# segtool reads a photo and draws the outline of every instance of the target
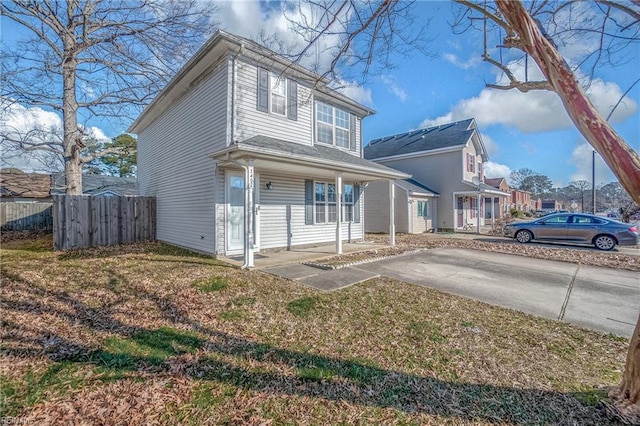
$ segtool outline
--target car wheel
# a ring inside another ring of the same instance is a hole
[[[596,248],[600,250],[603,250],[608,251],[613,249],[616,245],[616,240],[612,237],[608,235],[599,235],[594,239],[593,243]]]
[[[521,243],[529,243],[533,238],[533,237],[530,231],[524,230],[519,230],[515,235],[516,240]]]

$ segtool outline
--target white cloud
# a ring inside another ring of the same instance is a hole
[[[52,142],[56,145],[60,143],[62,135],[62,119],[58,114],[38,107],[28,108],[18,104],[11,104],[5,103],[2,107],[2,114],[0,118],[0,133],[8,138],[16,140],[27,140],[38,143]],[[15,167],[27,172],[59,170],[62,166],[61,161],[56,154],[40,150],[36,150],[29,152],[19,149],[5,139],[0,146],[1,167]],[[85,133],[94,138],[103,142],[110,139],[101,128],[93,126],[85,128]]]
[[[274,6],[275,3],[253,1],[237,0],[219,2],[219,15],[222,29],[256,41],[267,46],[278,53],[298,54],[308,45],[310,39],[316,35],[304,29],[294,27],[291,22],[304,22],[310,29],[319,27],[328,18],[304,3],[280,3]],[[322,73],[328,69],[339,46],[342,46],[338,29],[334,33],[330,31],[319,39],[305,57],[300,60],[302,65]],[[340,18],[334,25],[340,25]]]
[[[462,69],[467,70],[474,67],[478,65],[482,62],[480,55],[475,55],[465,61],[460,59],[457,55],[450,53],[446,53],[443,55],[443,59],[444,59],[457,67]]]
[[[501,164],[490,161],[483,163],[483,170],[486,177],[492,178],[503,177],[508,180],[511,170],[508,166]]]
[[[552,92],[543,90],[526,93],[522,93],[517,90],[500,90],[485,88],[475,97],[460,100],[448,113],[434,119],[425,119],[419,127],[426,127],[473,117],[481,127],[501,124],[514,127],[525,133],[530,133],[571,128],[573,126],[558,95]],[[587,95],[596,107],[605,117],[624,93],[616,83],[606,82],[600,79],[594,79],[586,91]],[[621,122],[636,113],[638,106],[634,100],[627,96],[616,110],[610,120],[612,122]],[[523,64],[513,62],[509,67],[518,79],[524,80],[525,74]],[[530,81],[541,79],[542,75],[535,65],[530,63],[528,69],[528,77]],[[505,77],[501,76],[497,78],[497,84],[506,84]]]
[[[572,153],[570,162],[576,167],[577,171],[571,175],[570,179],[573,181],[585,180],[591,182],[592,180],[593,156],[593,148],[588,143],[584,142],[575,147]],[[596,152],[595,159],[595,175],[596,187],[604,183],[609,183],[617,180],[606,164]]]
[[[499,148],[497,143],[487,134],[481,133],[481,137],[485,147],[487,151],[488,156],[490,157],[498,153]]]
[[[363,105],[368,106],[373,106],[372,93],[371,89],[365,88],[356,84],[352,82],[348,82],[342,85],[338,90],[340,92],[351,99]]]
[[[382,75],[380,78],[383,83],[391,93],[397,97],[403,103],[407,98],[407,92],[403,88],[399,86],[394,76],[386,75]]]

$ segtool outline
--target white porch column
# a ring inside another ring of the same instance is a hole
[[[254,187],[254,169],[253,160],[248,160],[245,169],[245,226],[244,257],[245,262],[244,263],[243,268],[250,268],[254,267],[254,253],[253,249],[254,239],[253,221],[254,203],[253,197]]]
[[[392,247],[395,246],[395,184],[394,180],[389,180],[389,194],[390,206],[389,204],[390,212],[389,216],[390,218],[389,228],[390,240],[390,244]]]
[[[337,172],[336,175],[336,179],[335,183],[336,189],[336,207],[337,211],[336,226],[336,254],[343,254],[342,242],[341,233],[341,226],[342,188],[342,173]]]

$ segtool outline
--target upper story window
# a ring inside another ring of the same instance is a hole
[[[319,101],[316,104],[316,142],[323,143],[351,149],[355,151],[355,143],[354,139],[355,129],[355,123],[350,114],[341,109]]]
[[[467,158],[467,163],[466,168],[467,172],[474,173],[475,173],[475,156],[471,154],[468,153],[466,154]]]
[[[281,115],[286,115],[286,79],[277,76],[273,74],[271,76],[271,112]]]
[[[268,112],[286,117],[291,120],[297,120],[297,110],[298,106],[297,93],[297,82],[278,74],[269,72],[266,68],[257,67],[257,108],[259,111]]]

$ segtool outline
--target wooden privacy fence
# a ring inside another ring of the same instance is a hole
[[[156,202],[154,197],[124,196],[78,196],[56,195],[53,201],[53,225],[54,250],[62,250],[130,243],[155,240],[156,230]]]
[[[53,228],[52,202],[31,202],[27,203],[11,202],[7,203],[0,203],[0,228],[4,231],[51,231]]]

